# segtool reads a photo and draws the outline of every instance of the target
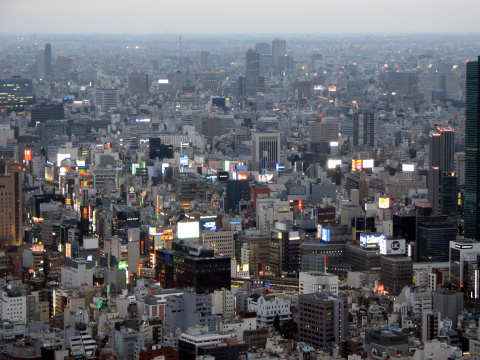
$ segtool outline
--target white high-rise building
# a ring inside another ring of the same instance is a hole
[[[280,136],[280,132],[270,132],[266,133],[252,133],[252,161],[258,162],[260,164],[260,168],[266,168],[269,162],[275,163],[279,163],[280,159],[280,151],[281,147]]]
[[[214,314],[221,314],[225,317],[233,317],[234,315],[235,305],[234,296],[233,292],[227,289],[223,288],[219,290],[215,290],[212,296],[212,304],[214,307]]]
[[[299,295],[320,292],[336,296],[338,296],[338,276],[331,274],[319,272],[300,272],[299,277]]]

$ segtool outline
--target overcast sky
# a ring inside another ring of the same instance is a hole
[[[186,33],[317,33],[453,33],[480,32],[480,22],[477,17],[480,12],[480,0],[403,0],[399,1],[381,0],[237,0],[97,0],[0,0],[0,32],[6,32],[27,34],[36,33],[173,33],[181,34]]]

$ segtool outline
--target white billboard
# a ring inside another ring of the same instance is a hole
[[[181,222],[177,223],[177,238],[180,239],[185,239],[198,238],[200,235],[200,225],[198,221],[194,221],[196,222]]]
[[[372,168],[373,170],[374,164],[374,160],[372,159],[367,159],[363,160],[363,166],[364,170],[366,168]]]
[[[385,255],[404,255],[406,250],[406,240],[404,239],[381,239],[380,242],[380,254]]]
[[[341,167],[342,163],[342,160],[340,159],[328,159],[327,164],[328,169],[335,169],[339,164]]]
[[[413,164],[402,164],[402,171],[405,172],[414,172],[415,170],[415,165]]]

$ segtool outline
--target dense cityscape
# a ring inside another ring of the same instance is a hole
[[[237,359],[401,359],[480,359],[480,130],[480,34],[339,35],[181,35],[165,33],[153,35],[22,35],[0,33],[0,359],[232,360]]]

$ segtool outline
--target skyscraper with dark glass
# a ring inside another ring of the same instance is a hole
[[[479,78],[480,56],[478,61],[467,63],[466,72],[466,101],[465,162],[465,215],[464,234],[465,238],[470,239],[480,240],[480,121],[479,105],[480,83]]]
[[[246,96],[255,96],[261,90],[260,67],[260,54],[256,51],[249,49],[246,53]]]

